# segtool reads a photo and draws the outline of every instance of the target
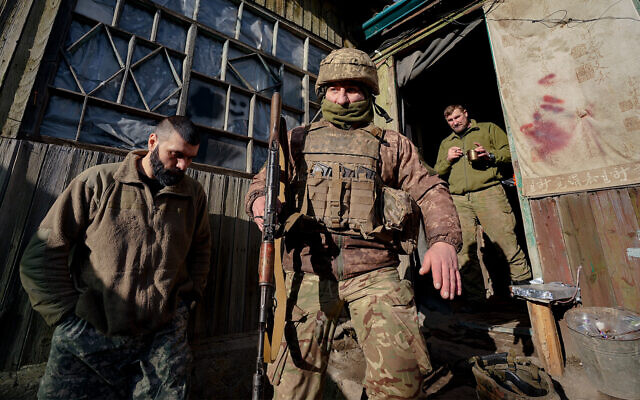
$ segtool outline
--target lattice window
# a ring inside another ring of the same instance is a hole
[[[278,88],[283,96],[283,113],[289,128],[307,122],[318,112],[319,105],[313,89],[317,76],[319,61],[331,50],[330,45],[261,8],[250,3],[223,0],[77,0],[63,47],[57,71],[49,87],[48,103],[40,128],[41,135],[127,149],[145,147],[147,136],[160,115],[188,115],[202,131],[202,144],[196,162],[247,172],[256,172],[266,160],[270,95]]]

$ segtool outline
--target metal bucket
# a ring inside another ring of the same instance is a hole
[[[629,311],[604,307],[584,307],[570,310],[566,313],[565,319],[570,330],[570,334],[575,343],[578,354],[589,377],[601,392],[619,398],[631,400],[640,400],[640,315]]]

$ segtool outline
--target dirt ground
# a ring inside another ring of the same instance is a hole
[[[439,303],[429,305],[421,308],[420,316],[423,321],[423,328],[434,368],[442,370],[428,390],[428,399],[439,400],[457,400],[476,399],[476,382],[469,370],[463,367],[464,361],[475,355],[484,355],[511,351],[517,355],[529,357],[534,364],[541,366],[540,361],[535,354],[530,332],[530,325],[525,305],[518,300],[505,299],[490,303],[487,309],[471,312],[462,305],[461,310]],[[351,330],[347,326],[346,333],[337,338],[328,369],[329,379],[325,393],[325,399],[361,400],[362,396],[362,381],[364,374],[364,359]],[[598,392],[589,379],[579,360],[570,357],[566,363],[563,376],[552,378],[555,389],[561,399],[578,400],[603,400],[616,398]]]
[[[541,365],[533,350],[528,317],[524,303],[514,300],[491,303],[486,309],[472,312],[464,306],[452,307],[448,304],[436,301],[421,307],[420,314],[433,365],[440,372],[428,390],[428,400],[457,400],[476,399],[475,380],[468,370],[461,367],[471,356],[512,351],[517,355],[530,357],[533,363]],[[194,345],[195,363],[192,384],[191,399],[250,399],[251,378],[255,364],[257,336],[252,333],[219,338]],[[362,382],[364,374],[365,362],[354,333],[347,322],[338,329],[329,367],[324,399],[347,400],[359,400],[363,398]],[[613,398],[598,392],[587,376],[578,359],[569,358],[563,376],[552,378],[560,399],[579,400],[604,400]],[[34,399],[39,380],[44,370],[44,364],[23,367],[19,372],[0,372],[0,399],[10,399],[23,400]]]

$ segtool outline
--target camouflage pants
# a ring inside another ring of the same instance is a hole
[[[57,326],[53,335],[48,363],[38,391],[38,399],[183,399],[187,398],[190,367],[192,357],[186,336],[188,309],[183,305],[177,311],[172,321],[159,331],[154,334],[130,337],[126,336],[107,337],[83,320],[74,315],[69,317]]]
[[[461,269],[463,291],[471,297],[484,298],[484,284],[477,254],[477,238],[476,233],[478,224],[480,224],[489,238],[504,255],[510,267],[511,280],[517,281],[531,278],[531,269],[522,250],[517,241],[515,232],[516,220],[503,188],[498,184],[483,190],[468,193],[464,195],[452,195],[459,216],[463,237],[463,247],[458,255],[459,265]]]
[[[384,268],[342,281],[325,280],[313,274],[301,273],[287,273],[286,282],[288,296],[285,335],[275,362],[269,365],[268,373],[274,387],[275,399],[317,399],[321,397],[337,319],[344,305],[348,307],[359,344],[363,350],[366,361],[365,388],[370,399],[412,399],[420,396],[422,379],[432,370],[424,339],[419,330],[416,308],[413,299],[414,295],[410,282],[399,279],[397,268]]]

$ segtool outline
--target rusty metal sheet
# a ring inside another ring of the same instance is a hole
[[[544,0],[538,1],[507,0],[500,2],[486,2],[485,11],[505,113],[511,127],[522,176],[524,196],[539,196],[640,183],[640,112],[640,35],[639,14],[632,0],[592,0],[587,8],[583,0]]]

